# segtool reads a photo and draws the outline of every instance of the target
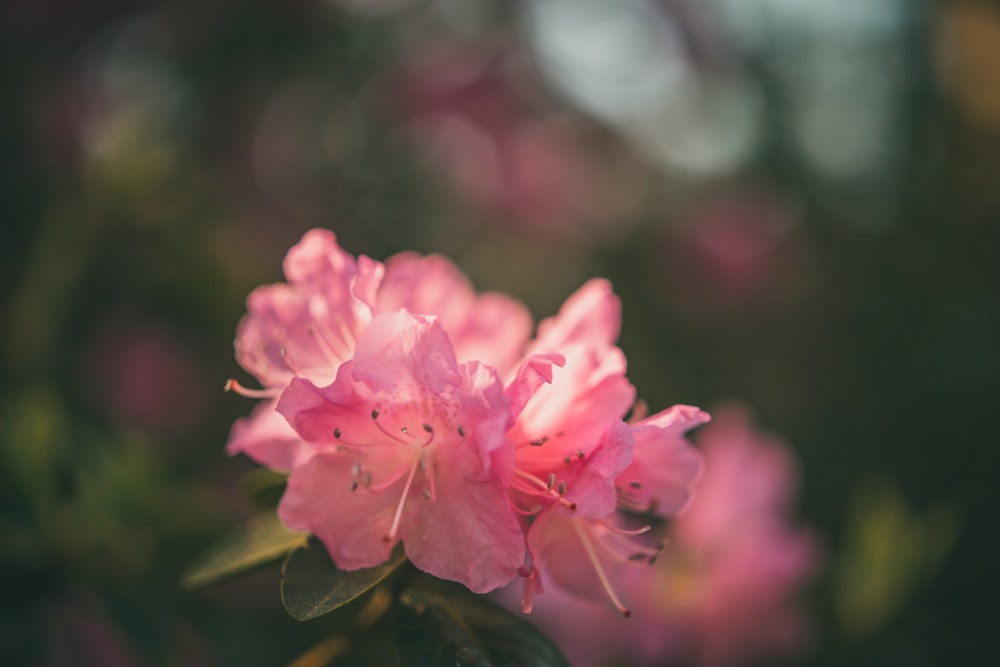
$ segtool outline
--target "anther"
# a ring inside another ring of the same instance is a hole
[[[632,488],[637,490],[642,488],[642,486],[641,482],[637,481],[633,481],[628,485]]]
[[[422,425],[423,430],[428,433],[432,433],[433,429],[431,425],[425,422]]]
[[[351,483],[350,487],[352,492],[357,490],[359,486],[359,484],[357,480],[353,480]]]
[[[232,391],[247,398],[273,398],[278,396],[281,392],[281,388],[251,389],[244,387],[235,379],[228,379],[224,386],[224,391]]]
[[[465,437],[465,433],[464,429],[462,425],[458,425],[457,429],[456,429],[459,436],[463,438]]]
[[[342,433],[339,427],[334,429],[333,434],[336,439],[340,439]]]
[[[556,475],[553,473],[549,473],[547,483],[547,490],[551,490],[555,484],[556,479]]]
[[[372,473],[369,471],[365,471],[363,478],[364,482],[364,485],[366,489],[370,488],[372,484]]]
[[[379,409],[377,408],[373,408],[371,412],[371,417],[373,420],[377,419],[380,413]]]
[[[530,441],[530,446],[537,447],[541,446],[545,444],[546,440],[545,438],[540,438],[542,439],[538,439]]]
[[[631,554],[627,557],[629,561],[634,561],[645,560],[649,557],[647,553],[643,552],[636,552]]]
[[[563,457],[563,463],[565,464],[569,464],[571,461],[570,457],[568,455]]]
[[[560,496],[565,495],[567,489],[567,485],[565,480],[561,480],[558,485],[557,491]]]
[[[575,453],[576,457],[581,459],[585,456],[583,451],[578,449]]]
[[[351,464],[351,472],[352,476],[356,478],[360,475],[361,471],[361,467],[360,462],[356,461]]]

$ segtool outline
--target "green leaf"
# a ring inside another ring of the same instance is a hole
[[[243,477],[240,484],[243,494],[254,506],[263,510],[273,510],[277,505],[285,489],[287,480],[287,474],[283,474],[264,467],[252,469]]]
[[[462,587],[435,582],[403,590],[400,595],[400,604],[394,617],[393,630],[400,667],[468,666],[476,667],[569,667],[569,663],[549,640],[525,620]]]
[[[274,513],[265,513],[252,518],[243,525],[229,533],[211,547],[208,552],[188,568],[181,578],[181,584],[187,589],[195,589],[241,573],[263,564],[280,559],[292,550],[305,544],[308,537],[306,533],[293,532],[284,527]]]
[[[300,621],[311,620],[340,608],[363,594],[378,584],[403,563],[406,559],[401,546],[396,549],[388,561],[376,567],[351,571],[341,571],[332,563],[325,548],[317,540],[310,540],[308,544],[289,554],[282,569],[281,596],[285,608],[292,617]]]

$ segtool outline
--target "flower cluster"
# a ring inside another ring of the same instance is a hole
[[[533,322],[525,306],[501,294],[477,294],[459,270],[443,257],[401,253],[382,263],[343,251],[330,231],[312,229],[289,252],[283,265],[287,283],[263,286],[252,292],[236,338],[237,361],[263,385],[250,390],[230,380],[229,388],[262,401],[251,414],[234,425],[227,449],[290,475],[277,513],[287,527],[313,533],[326,547],[336,566],[347,571],[384,563],[399,540],[415,567],[483,594],[523,577],[523,608],[528,612],[547,579],[586,595],[605,597],[624,616],[630,613],[615,588],[619,570],[654,563],[663,545],[648,539],[649,525],[632,525],[633,517],[669,517],[685,506],[700,468],[700,456],[685,438],[685,432],[709,419],[699,409],[680,405],[647,417],[634,408],[635,390],[626,377],[626,358],[616,344],[621,322],[620,303],[606,280],[592,279],[569,298],[555,316],[540,322],[532,339]]]

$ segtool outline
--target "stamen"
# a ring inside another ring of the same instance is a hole
[[[431,425],[427,423],[423,423],[422,426],[423,429],[428,435],[427,439],[420,446],[424,448],[428,446],[433,442],[435,435],[434,430]]]
[[[286,347],[280,346],[279,350],[279,354],[289,370],[296,376],[302,376],[303,374],[295,365],[294,367],[288,358]]]
[[[512,503],[511,506],[515,512],[523,516],[534,516],[541,512],[544,508],[544,506],[540,504],[534,505],[531,509],[527,510],[520,508],[516,503]]]
[[[555,492],[550,485],[534,475],[520,469],[515,468],[514,472],[515,476],[531,484],[531,486],[526,487],[515,480],[512,484],[514,488],[528,494],[545,496],[558,501],[572,511],[576,510],[576,504],[562,497],[565,494],[566,486],[565,480],[559,483],[560,493]]]
[[[404,464],[383,480],[376,484],[372,484],[367,487],[369,491],[375,493],[383,491],[397,482],[410,468],[410,464]],[[415,465],[419,463],[419,459],[413,464]]]
[[[384,539],[388,542],[395,541],[400,520],[403,508],[408,495],[409,490],[417,470],[420,459],[418,458],[413,462],[399,502],[397,506],[393,520],[389,530]]]
[[[434,472],[434,468],[433,463],[428,461],[426,456],[421,456],[420,460],[429,484],[430,498],[432,501],[436,501],[436,492]]]
[[[401,444],[408,445],[412,443],[402,439],[382,426],[378,419],[379,415],[381,414],[379,408],[372,408],[371,417],[376,426],[383,434]]]
[[[347,325],[342,315],[337,314],[335,320],[340,329],[339,333],[346,346],[350,348],[357,341],[353,333]],[[349,354],[347,357],[353,356]]]
[[[283,392],[281,388],[250,389],[243,386],[235,379],[228,379],[224,386],[224,391],[232,391],[242,396],[250,398],[273,398],[278,396]]]
[[[652,530],[652,526],[648,524],[636,529],[627,529],[621,528],[603,520],[597,520],[600,524],[609,530],[618,534],[628,536],[639,536],[647,533]]]
[[[315,322],[311,322],[307,327],[307,332],[312,336],[329,364],[335,368],[340,365],[341,361],[345,359],[350,358],[350,354],[337,353],[331,344],[315,324]]]
[[[627,619],[632,613],[619,599],[615,593],[611,585],[596,553],[594,547],[586,533],[580,526],[576,520],[572,524],[580,539],[600,581],[613,606]]]

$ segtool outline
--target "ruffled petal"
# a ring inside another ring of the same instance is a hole
[[[372,317],[372,299],[383,274],[383,268],[379,263],[365,257],[361,262],[338,246],[334,232],[322,229],[314,229],[307,232],[299,243],[292,247],[287,254],[283,265],[286,278],[307,301],[311,318],[310,331],[336,366],[353,356],[354,344]]]
[[[356,454],[327,452],[317,455],[295,469],[289,477],[287,487],[278,507],[278,516],[289,529],[311,532],[323,542],[335,564],[341,569],[350,570],[376,566],[389,558],[394,543],[386,539],[403,482],[399,482],[382,493],[355,492],[351,490],[354,479],[352,472],[356,459]]]
[[[677,405],[631,425],[635,444],[633,461],[617,480],[622,508],[630,511],[653,514],[665,517],[673,516],[682,511],[690,499],[702,465],[702,456],[684,436],[687,431],[709,421],[711,416],[696,407]]]
[[[414,399],[421,398],[429,400],[434,396],[451,393],[461,382],[453,347],[448,337],[437,322],[404,311],[379,316],[371,322],[358,342],[353,365],[353,377],[369,386],[373,391],[396,395],[409,392]]]
[[[436,475],[436,499],[432,501],[423,497],[414,498],[408,508],[409,514],[401,530],[407,555],[418,568],[438,577],[461,582],[475,593],[484,593],[511,582],[524,561],[525,551],[524,540],[517,517],[511,509],[503,486],[498,479],[472,480],[457,474],[443,474],[444,469],[458,467],[443,455],[436,458],[443,473]]]
[[[422,257],[413,253],[399,253],[388,260],[385,277],[378,292],[376,307],[378,314],[404,309],[414,313],[435,316],[451,339],[459,361],[477,360],[494,367],[503,378],[512,371],[522,356],[532,329],[532,319],[525,305],[504,295],[489,293],[477,296],[467,278],[446,258],[436,255]]]
[[[581,450],[586,453],[595,447],[608,425],[621,419],[634,401],[636,391],[624,374],[624,355],[616,347],[600,356],[581,346],[568,346],[561,351],[565,358],[565,366],[552,368],[552,384],[540,384],[519,415],[510,436],[517,443],[524,443],[548,437],[546,446],[525,453],[526,457],[555,461]]]
[[[563,478],[567,480],[568,488],[566,499],[575,505],[574,516],[603,518],[615,510],[617,499],[614,480],[632,462],[633,448],[632,432],[622,420],[611,423],[602,435],[598,444],[584,459],[572,458],[570,466],[580,466],[572,475],[563,472]],[[569,511],[557,504],[552,507],[558,511]]]
[[[241,366],[256,377],[266,387],[281,387],[294,376],[300,374],[319,379],[331,379],[336,369],[336,359],[331,360],[323,351],[314,336],[310,335],[312,320],[307,301],[293,288],[283,283],[258,287],[247,298],[247,313],[239,323],[235,343],[237,359]]]
[[[621,300],[614,294],[610,282],[604,279],[591,279],[567,299],[556,316],[544,320],[539,324],[537,337],[529,349],[529,353],[539,353],[559,351],[567,344],[576,344],[597,350],[613,346],[619,335],[621,326]]]
[[[547,354],[533,355],[524,360],[518,370],[514,380],[507,386],[506,393],[510,402],[511,415],[516,418],[521,412],[527,403],[541,386],[552,382],[553,376],[552,366],[565,366],[565,358],[560,354],[551,353]]]
[[[231,456],[242,452],[259,463],[279,471],[288,472],[311,456],[313,450],[275,409],[277,400],[269,400],[259,403],[249,417],[237,420],[231,430],[226,450]]]

